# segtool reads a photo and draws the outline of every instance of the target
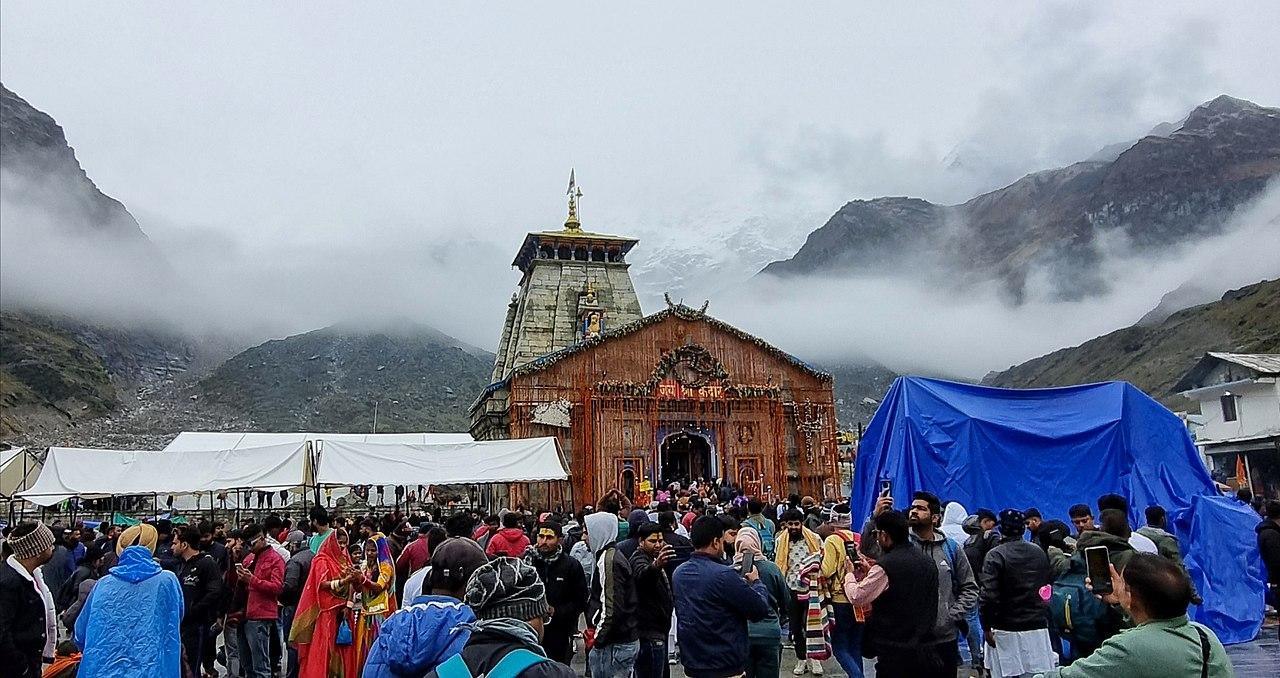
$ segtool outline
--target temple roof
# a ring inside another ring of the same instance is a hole
[[[470,408],[473,410],[491,394],[507,385],[514,377],[543,370],[569,357],[593,348],[602,343],[618,337],[625,336],[673,317],[693,321],[701,321],[742,340],[755,344],[769,353],[809,373],[823,381],[831,381],[834,376],[788,353],[757,337],[706,314],[704,309],[694,309],[682,304],[670,304],[666,309],[613,329],[604,331],[597,336],[537,358],[511,370],[504,378],[487,386]]]
[[[545,242],[557,246],[561,244],[592,246],[599,244],[607,249],[616,248],[625,256],[639,241],[633,238],[584,231],[579,228],[566,228],[560,230],[533,232],[528,233],[515,258],[511,264],[523,271],[527,270],[528,265],[537,258],[537,248]]]

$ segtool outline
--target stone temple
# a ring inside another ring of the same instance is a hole
[[[568,217],[561,229],[528,233],[513,262],[523,277],[508,307],[491,382],[471,407],[471,434],[478,440],[548,436],[558,437],[571,472],[570,482],[510,487],[510,502],[579,508],[615,488],[640,501],[672,483],[715,478],[756,495],[796,493],[833,496],[845,494],[837,486],[834,395],[830,375],[761,340],[693,308],[667,302],[667,308],[645,317],[629,275],[628,253],[639,243],[634,239],[583,231],[578,214],[578,189],[571,174]]]

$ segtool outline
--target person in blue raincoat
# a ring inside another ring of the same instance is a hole
[[[162,569],[152,556],[159,536],[153,526],[142,524],[130,528],[120,535],[117,546],[119,561],[93,588],[75,624],[74,641],[84,651],[78,673],[79,678],[174,678],[181,675],[181,644],[179,629],[184,610],[181,587],[174,573]]]
[[[476,622],[476,616],[470,607],[449,596],[424,595],[416,598],[412,604],[390,615],[383,623],[379,634],[372,647],[363,669],[363,678],[418,678],[425,676],[450,657],[461,653],[471,634],[471,626]]]

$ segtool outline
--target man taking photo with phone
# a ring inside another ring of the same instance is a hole
[[[673,581],[682,663],[689,678],[729,678],[745,674],[749,653],[748,622],[764,620],[770,613],[767,591],[756,571],[740,573],[722,562],[725,523],[713,516],[703,516],[694,521],[690,537],[695,550],[690,559],[676,569]]]
[[[1152,554],[1136,553],[1121,572],[1109,563],[1112,591],[1101,597],[1104,602],[1122,607],[1136,626],[1110,638],[1095,652],[1067,666],[1036,675],[1066,678],[1164,678],[1172,676],[1205,676],[1209,678],[1224,678],[1235,675],[1230,659],[1212,630],[1188,620],[1187,609],[1193,594],[1189,579],[1180,567],[1171,560]]]
[[[673,606],[672,586],[665,567],[674,556],[674,548],[666,543],[662,529],[657,523],[646,522],[638,525],[636,531],[637,547],[630,559],[638,600],[643,602],[637,607],[637,627],[640,645],[634,669],[636,678],[661,678],[668,673],[667,654],[667,640],[670,629]]]

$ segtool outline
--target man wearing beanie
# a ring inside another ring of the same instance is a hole
[[[571,664],[573,653],[572,635],[577,632],[579,621],[586,608],[588,591],[586,578],[581,564],[562,550],[562,528],[556,521],[544,520],[537,528],[536,541],[526,554],[525,561],[534,567],[545,586],[548,603],[553,609],[553,616],[544,629],[543,644],[549,657],[566,665]]]
[[[980,620],[983,625],[986,650],[984,658],[985,665],[993,677],[1019,675],[1052,670],[1057,664],[1048,633],[1047,598],[1041,595],[1041,589],[1051,583],[1049,558],[1043,549],[1023,539],[1026,528],[1024,515],[1021,510],[1007,509],[999,513],[997,528],[1002,541],[987,554],[980,576]]]
[[[6,543],[13,552],[0,567],[0,665],[7,675],[12,675],[16,678],[37,678],[41,675],[42,661],[47,657],[51,662],[54,655],[53,648],[56,638],[53,598],[45,585],[40,567],[51,560],[55,540],[52,531],[41,522],[26,522],[15,526]]]
[[[500,557],[476,569],[467,582],[463,601],[477,617],[467,642],[461,653],[441,664],[428,678],[456,675],[463,664],[471,676],[488,675],[504,662],[524,669],[513,674],[522,678],[576,678],[576,674],[568,667],[547,658],[540,643],[545,621],[551,616],[543,584],[532,566],[519,559]]]

